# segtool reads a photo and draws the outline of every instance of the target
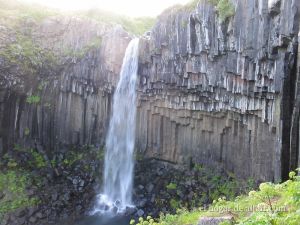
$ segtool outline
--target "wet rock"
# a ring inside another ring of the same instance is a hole
[[[37,218],[35,216],[31,216],[29,219],[29,222],[32,223],[36,223],[37,222]]]
[[[144,211],[141,209],[139,209],[136,214],[137,214],[138,217],[142,217],[144,215]]]
[[[137,211],[138,210],[134,207],[126,207],[125,212],[126,215],[132,215],[136,213]]]
[[[225,216],[223,217],[203,217],[199,220],[198,225],[218,225],[223,222],[230,222],[228,223],[233,224],[233,217],[231,216]]]
[[[44,216],[41,212],[39,212],[35,214],[36,218],[40,219],[45,218],[45,214]]]
[[[81,205],[77,205],[76,207],[76,211],[79,212],[81,212],[83,208]]]
[[[145,189],[144,188],[144,186],[142,185],[138,185],[138,188],[141,190]]]
[[[138,204],[138,207],[142,208],[146,205],[148,200],[145,198],[141,200],[140,200]]]
[[[58,198],[58,193],[56,192],[54,192],[51,196],[52,201],[56,201]]]
[[[147,192],[150,193],[151,193],[154,187],[155,186],[151,183],[147,185],[146,188]]]

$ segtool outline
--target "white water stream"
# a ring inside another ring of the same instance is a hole
[[[103,193],[99,195],[98,202],[95,211],[92,213],[101,213],[117,209],[118,212],[122,212],[128,207],[132,207],[132,196],[133,176],[134,162],[133,155],[135,140],[136,99],[136,85],[138,65],[138,51],[139,39],[136,38],[131,41],[128,46],[125,54],[118,84],[113,97],[113,107],[112,116],[110,120],[109,128],[106,140],[106,145]]]

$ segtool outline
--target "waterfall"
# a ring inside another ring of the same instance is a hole
[[[139,39],[137,38],[131,41],[127,47],[123,61],[120,77],[113,99],[113,109],[110,121],[108,133],[106,138],[104,178],[103,194],[99,194],[98,204],[94,213],[106,211],[113,209],[119,211],[123,211],[128,206],[132,206],[132,195],[133,177],[134,161],[133,156],[135,140],[135,128],[136,106],[136,84],[138,65],[138,49]]]

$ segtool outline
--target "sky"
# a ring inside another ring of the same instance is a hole
[[[149,16],[154,17],[161,13],[162,11],[170,6],[177,4],[185,4],[191,0],[21,0],[24,2],[37,3],[53,8],[57,8],[63,10],[87,10],[93,8],[98,8],[114,12],[116,13],[133,17],[145,16]]]

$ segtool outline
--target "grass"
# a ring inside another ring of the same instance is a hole
[[[234,6],[231,2],[230,0],[212,0],[215,2],[218,14],[221,21],[224,21],[229,18],[233,16],[234,16],[235,12]]]
[[[33,158],[33,161],[29,163],[33,165],[31,166],[34,166],[38,168],[43,168],[47,166],[47,163],[45,159],[42,154],[38,152],[38,151],[34,149],[30,149],[30,152]]]
[[[147,17],[143,17],[133,18],[98,9],[94,9],[87,11],[82,11],[74,13],[64,13],[60,11],[56,11],[42,6],[37,4],[28,4],[15,0],[0,0],[0,19],[6,19],[6,24],[14,26],[20,25],[20,23],[26,19],[32,19],[38,23],[49,17],[66,15],[67,16],[74,16],[88,19],[92,19],[102,23],[115,25],[117,24],[121,25],[124,29],[130,33],[137,35],[142,35],[147,31],[151,29],[155,22],[155,18]]]
[[[1,4],[0,13],[0,18],[2,19],[6,19],[10,20],[10,25],[18,25],[20,21],[22,21],[29,18],[32,19],[37,22],[40,22],[46,18],[52,16],[58,15],[60,13],[58,12],[50,9],[37,4],[27,4],[20,1],[14,0],[0,0],[0,6]]]
[[[176,214],[174,215],[169,214],[163,215],[158,219],[156,221],[151,218],[152,220],[140,218],[136,224],[139,225],[149,224],[158,225],[171,225],[198,224],[199,218],[204,216],[215,217],[229,215],[233,216],[234,219],[233,224],[244,225],[299,225],[300,217],[300,176],[297,176],[295,172],[291,172],[289,180],[281,184],[265,183],[260,184],[258,191],[250,191],[248,195],[241,195],[232,200],[227,200],[224,198],[220,198],[214,201],[212,205],[208,208],[197,208],[191,211],[187,211],[186,209],[178,209]],[[135,221],[131,220],[131,224],[135,224]],[[225,222],[221,225],[229,224]]]
[[[29,207],[30,206],[35,205],[39,202],[37,198],[29,198],[26,193],[26,188],[28,185],[28,174],[25,173],[21,171],[13,170],[9,170],[4,172],[0,172],[0,191],[3,196],[0,200],[0,216],[4,215],[4,214],[15,210],[21,208]]]
[[[176,190],[177,189],[177,185],[174,183],[170,183],[165,187],[169,190]]]
[[[0,57],[3,58],[8,66],[11,67],[15,66],[16,67],[21,68],[22,73],[31,76],[37,75],[37,74],[41,69],[50,65],[54,67],[57,63],[56,57],[55,57],[53,52],[47,51],[39,46],[32,38],[29,34],[22,34],[18,32],[18,29],[16,29],[17,32],[15,37],[12,42],[6,44],[4,48],[0,52]]]
[[[210,0],[208,1],[216,7],[216,10],[221,21],[223,22],[234,15],[235,14],[235,10],[234,6],[230,0]],[[163,13],[164,14],[169,14],[167,13],[173,14],[181,12],[189,12],[195,10],[198,4],[201,0],[191,0],[191,1],[184,5],[177,4],[166,9]]]
[[[147,31],[151,29],[155,22],[155,18],[149,17],[143,17],[133,18],[121,15],[120,15],[110,12],[98,9],[94,9],[86,12],[81,12],[76,15],[86,18],[92,19],[102,23],[115,25],[119,24],[120,25],[128,32],[137,35],[141,35],[145,33]]]

